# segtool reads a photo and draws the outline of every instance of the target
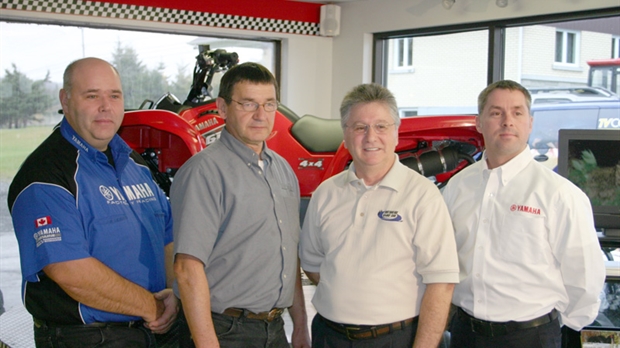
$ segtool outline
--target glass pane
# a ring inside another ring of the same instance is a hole
[[[168,91],[184,102],[191,85],[193,71],[199,45],[210,45],[210,50],[219,49],[238,53],[240,62],[249,61],[259,62],[275,73],[274,44],[270,42],[205,37],[107,29],[97,29],[67,26],[43,25],[0,22],[0,36],[1,78],[5,78],[5,70],[12,71],[15,63],[15,69],[33,81],[43,79],[49,71],[49,85],[59,89],[62,83],[62,74],[67,64],[82,57],[95,56],[111,62],[119,71],[125,91],[125,105],[127,109],[137,109],[145,99],[155,100]],[[220,74],[215,74],[212,95],[218,91]],[[52,108],[48,114],[58,116]]]
[[[396,44],[397,44],[398,50],[397,56],[398,62],[397,66],[400,67],[404,66],[404,41],[403,39],[399,39]]]
[[[620,21],[618,16],[608,18],[583,20],[543,25],[536,25],[508,28],[506,33],[505,78],[517,81],[537,94],[542,93],[552,93],[573,101],[589,96],[594,97],[601,97],[601,93],[583,88],[588,86],[588,75],[591,68],[588,62],[592,61],[609,59],[610,49],[609,43],[616,34],[612,32],[610,23]],[[566,51],[572,53],[567,55],[579,69],[561,69],[553,62],[571,62],[561,60],[562,42],[563,33],[566,33]],[[595,79],[595,85],[601,85],[603,79],[607,80],[609,75],[598,75]],[[574,31],[568,33],[566,29]],[[574,32],[578,30],[579,34]]]
[[[475,31],[462,33],[415,37],[409,38],[410,46],[417,48],[411,51],[411,62],[415,62],[415,70],[405,72],[388,69],[387,86],[394,94],[400,110],[417,110],[417,115],[466,114],[472,114],[477,113],[476,101],[478,93],[486,86],[488,39],[488,31]],[[392,39],[387,47],[393,47],[399,39]],[[393,57],[389,57],[388,62],[395,61]],[[390,50],[390,56],[394,53]]]
[[[408,38],[407,41],[407,60],[408,66],[412,66],[413,64],[413,38]]]
[[[563,62],[563,32],[556,32],[555,47],[555,62]]]
[[[609,59],[610,48],[609,43],[614,35],[608,22],[618,21],[618,17],[613,18],[595,19],[540,25],[516,27],[507,29],[506,40],[505,78],[519,82],[531,91],[533,103],[532,108],[534,119],[533,128],[529,140],[533,155],[547,167],[554,168],[557,163],[558,128],[575,128],[596,129],[601,116],[598,112],[598,103],[608,101],[617,98],[607,91],[597,88],[602,87],[611,89],[611,67],[591,67],[587,62]],[[563,43],[566,54],[564,61],[557,61],[561,49]],[[574,68],[555,63],[573,63]],[[592,107],[586,108],[581,101],[588,101]],[[593,73],[592,82],[588,82],[589,72]]]
[[[575,63],[575,40],[576,34],[572,33],[567,33],[566,38],[567,36],[566,51],[567,56],[566,61],[566,63],[571,63],[571,64]]]

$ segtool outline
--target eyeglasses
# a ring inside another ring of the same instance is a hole
[[[358,135],[367,134],[368,131],[371,126],[366,124],[360,123],[356,123],[351,126],[346,125],[346,127],[351,129],[354,133]],[[386,133],[389,129],[390,127],[394,125],[394,123],[390,124],[386,123],[379,123],[372,125],[372,126],[374,130],[377,134],[382,134]]]
[[[254,102],[247,101],[243,102],[239,102],[235,100],[231,99],[231,100],[240,105],[243,111],[249,112],[253,112],[257,110],[258,110],[259,106],[262,106],[266,112],[272,112],[278,109],[279,103],[276,101],[272,101],[261,104]]]

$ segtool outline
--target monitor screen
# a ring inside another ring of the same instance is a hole
[[[620,130],[599,130],[560,129],[558,140],[558,173],[567,178],[586,193],[591,202],[594,214],[595,226],[600,229],[620,229]]]

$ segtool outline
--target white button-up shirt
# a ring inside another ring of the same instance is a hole
[[[355,175],[353,166],[348,170],[325,181],[314,193],[308,207],[300,242],[301,265],[304,270],[320,273],[320,280],[312,302],[321,315],[335,322],[362,325],[375,325],[389,323],[413,317],[419,314],[422,296],[428,283],[454,283],[458,281],[458,263],[452,227],[445,204],[437,188],[427,179],[397,161],[379,184],[369,188]]]
[[[600,292],[604,283],[605,271],[602,253],[597,239],[590,202],[583,192],[569,181],[534,161],[528,148],[503,166],[489,170],[485,159],[471,166],[457,175],[448,183],[443,194],[453,221],[459,257],[460,283],[455,288],[453,303],[477,318],[490,321],[526,321],[543,315],[555,308],[560,312],[563,324],[577,330],[593,322],[598,313]]]

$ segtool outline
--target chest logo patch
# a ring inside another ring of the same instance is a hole
[[[510,209],[511,211],[522,212],[531,214],[536,215],[541,215],[541,209],[524,205],[511,204]]]
[[[381,220],[388,221],[398,222],[402,221],[402,217],[398,214],[398,211],[386,210],[381,210],[383,211],[379,211],[378,216]]]

